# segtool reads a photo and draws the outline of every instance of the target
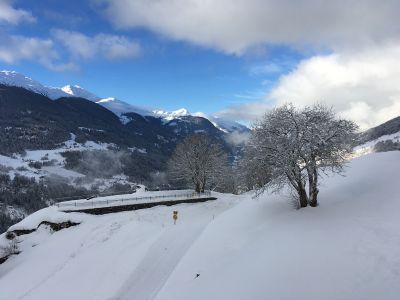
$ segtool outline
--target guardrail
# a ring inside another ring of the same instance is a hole
[[[90,200],[81,200],[64,202],[60,202],[55,204],[58,208],[66,208],[70,209],[88,207],[86,208],[104,206],[104,207],[117,205],[117,204],[121,205],[125,205],[131,203],[136,203],[144,201],[148,201],[152,202],[159,199],[167,199],[174,200],[182,198],[187,199],[193,199],[207,197],[211,197],[211,191],[206,191],[202,193],[188,193],[180,194],[160,195],[148,196],[127,198],[113,199],[108,199],[98,200],[94,199]]]

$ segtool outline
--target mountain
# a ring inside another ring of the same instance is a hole
[[[22,74],[18,73],[14,71],[0,71],[0,84],[11,86],[15,86],[24,88],[31,91],[44,95],[52,99],[56,99],[62,97],[67,97],[71,95],[66,93],[62,89],[55,87],[50,87],[44,86],[40,83]]]
[[[11,86],[21,87],[46,96],[51,99],[55,100],[62,97],[74,97],[83,98],[94,102],[106,108],[111,111],[119,117],[122,123],[126,123],[126,117],[123,115],[131,112],[146,116],[158,117],[166,122],[183,117],[189,116],[206,118],[213,123],[215,127],[227,133],[237,131],[242,132],[248,130],[248,128],[236,122],[225,120],[221,118],[211,116],[201,113],[191,114],[184,108],[175,111],[153,110],[138,106],[133,105],[113,97],[102,98],[89,91],[88,91],[77,85],[67,85],[61,88],[55,87],[48,87],[22,74],[12,71],[0,71],[0,84]]]
[[[83,98],[71,97],[63,97],[53,100],[43,94],[15,86],[0,85],[0,127],[4,130],[0,130],[0,154],[6,155],[27,150],[52,149],[56,148],[62,143],[68,140],[72,133],[77,142],[84,143],[88,141],[93,141],[99,143],[111,143],[116,145],[120,148],[135,148],[148,149],[148,153],[157,152],[169,155],[177,143],[188,135],[197,132],[204,132],[223,142],[225,138],[225,133],[221,131],[205,118],[187,115],[169,119],[167,117],[145,116],[134,112],[124,113],[125,122],[121,123],[116,114],[96,103]]]
[[[126,123],[126,118],[122,115],[129,113],[135,113],[139,114],[143,116],[154,116],[153,112],[144,108],[132,105],[125,102],[112,97],[101,99],[100,99],[95,102],[111,111],[115,114],[120,117],[121,122]]]
[[[357,155],[367,154],[373,152],[383,152],[395,150],[400,150],[400,116],[388,121],[382,124],[375,127],[371,128],[364,132],[360,136],[360,140],[359,145],[355,149]]]
[[[383,136],[394,134],[400,132],[400,116],[397,117],[392,119],[386,122],[375,127],[371,128],[364,132],[361,139],[363,143],[378,139],[379,138]]]
[[[69,95],[73,97],[83,98],[91,101],[96,102],[100,100],[100,97],[99,97],[92,93],[84,89],[77,85],[72,85],[74,86],[68,85],[65,86],[61,88],[61,90]]]

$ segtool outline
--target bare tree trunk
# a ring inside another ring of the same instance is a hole
[[[319,192],[318,185],[318,173],[316,168],[314,168],[313,173],[313,179],[311,188],[310,201],[310,205],[311,207],[315,207],[318,206],[318,202],[317,197]]]
[[[307,206],[308,204],[308,198],[307,193],[304,186],[302,182],[298,182],[298,187],[297,191],[299,196],[299,201],[301,209],[302,208]]]
[[[308,196],[310,201],[312,199],[313,189],[313,181],[314,181],[313,179],[312,170],[309,169],[311,168],[307,168],[308,182]]]
[[[307,207],[308,203],[308,198],[306,190],[304,185],[301,179],[294,180],[289,176],[287,176],[288,179],[291,184],[296,191],[298,195],[298,197],[300,208]]]

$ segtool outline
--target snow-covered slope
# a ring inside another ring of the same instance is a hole
[[[61,88],[45,86],[38,82],[22,74],[12,71],[0,71],[0,84],[22,87],[37,93],[45,95],[54,100],[63,97],[79,97],[87,99],[101,105],[114,113],[120,118],[122,122],[125,122],[125,118],[120,116],[123,114],[133,112],[145,116],[149,116],[158,117],[165,120],[166,122],[186,116],[200,116],[210,120],[217,128],[225,132],[241,131],[247,129],[246,127],[235,122],[208,116],[202,113],[190,114],[188,110],[183,108],[173,111],[153,110],[143,107],[133,105],[113,97],[103,98],[77,85],[67,85]]]
[[[367,142],[356,147],[355,146],[354,153],[355,151],[355,156],[359,156],[371,153],[375,151],[375,148],[378,143],[383,142],[390,141],[394,143],[400,143],[400,130],[399,132],[391,134],[385,135],[383,135],[376,139],[371,140]]]
[[[75,97],[79,97],[83,98],[96,102],[100,100],[100,97],[88,91],[77,85],[67,85],[61,88],[61,90],[71,96]]]
[[[171,207],[155,207],[151,209],[100,216],[61,213],[50,207],[38,213],[38,217],[21,224],[28,227],[48,218],[54,221],[69,220],[82,223],[75,227],[52,233],[44,226],[32,234],[19,237],[22,254],[12,257],[0,266],[0,300],[27,299],[65,299],[130,299],[182,300],[305,299],[359,300],[374,299],[397,300],[400,292],[400,259],[398,252],[400,242],[399,199],[398,178],[394,176],[400,167],[400,152],[386,152],[366,155],[353,160],[348,167],[346,177],[336,176],[325,179],[321,187],[319,207],[295,210],[288,206],[286,195],[266,195],[254,200],[250,195],[237,196],[217,194],[218,200],[200,204],[188,204]],[[172,225],[172,210],[179,210],[177,226]],[[4,234],[0,239],[0,243],[5,243]]]
[[[147,109],[129,104],[125,102],[112,97],[101,99],[100,99],[96,101],[96,102],[114,113],[118,116],[121,116],[122,114],[132,112],[137,113],[143,116],[153,116],[153,112]]]
[[[22,74],[18,73],[14,71],[0,71],[0,84],[3,84],[13,86],[22,87],[37,93],[45,95],[51,99],[56,99],[62,97],[67,97],[72,96],[61,89],[56,87],[50,87],[44,86],[40,83]]]
[[[181,261],[155,300],[173,299],[207,299],[212,300],[227,299],[231,300],[238,299],[288,299],[330,299],[335,300],[344,299],[398,299],[400,292],[400,258],[398,254],[400,243],[400,222],[398,216],[400,208],[400,192],[398,188],[399,178],[392,175],[399,172],[400,164],[400,151],[367,155],[352,161],[347,171],[346,177],[334,176],[324,181],[320,196],[321,205],[317,208],[308,208],[297,211],[288,209],[280,195],[262,197],[259,201],[249,199],[224,214],[208,227]],[[200,274],[198,278],[194,278],[195,273]]]
[[[225,119],[218,116],[207,115],[201,112],[197,112],[192,115],[202,117],[207,119],[217,128],[227,133],[238,132],[248,132],[249,128],[237,122]]]
[[[13,226],[13,229],[36,227],[41,221],[48,219],[52,222],[62,222],[68,220],[82,224],[78,226],[50,234],[47,228],[42,227],[34,233],[20,237],[21,254],[13,257],[0,266],[0,300],[27,299],[52,299],[56,293],[58,299],[113,299],[118,295],[124,297],[133,291],[136,299],[146,299],[149,291],[154,292],[160,289],[178,262],[210,222],[221,213],[234,205],[235,200],[222,195],[220,201],[212,201],[200,204],[187,204],[170,207],[156,207],[151,209],[100,216],[93,216],[76,213],[68,214],[59,212],[52,207],[41,210],[20,223]],[[173,210],[179,210],[177,226],[173,225],[171,214]],[[3,234],[0,238],[0,244],[5,242]]]
[[[183,108],[173,111],[153,110],[154,115],[162,118],[168,121],[179,118],[191,115],[187,109]]]

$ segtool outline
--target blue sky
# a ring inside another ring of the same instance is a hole
[[[3,30],[10,34],[29,36],[45,39],[52,35],[53,31],[59,29],[77,32],[90,36],[100,33],[123,36],[140,44],[140,54],[134,57],[108,60],[101,57],[76,61],[79,70],[54,71],[34,60],[22,60],[9,64],[2,61],[0,69],[10,69],[18,71],[47,85],[60,86],[67,84],[77,84],[103,97],[113,96],[133,104],[161,108],[171,110],[186,106],[191,112],[200,111],[211,113],[218,111],[229,105],[250,101],[261,100],[279,76],[294,66],[303,55],[287,47],[271,46],[256,53],[250,53],[243,55],[229,54],[183,41],[172,40],[160,34],[143,28],[126,30],[115,28],[93,2],[78,1],[34,0],[13,2],[15,8],[31,12],[36,22],[22,22],[16,26],[7,26],[3,24]],[[69,55],[64,48],[56,45],[62,62],[68,61]],[[263,65],[272,66],[272,69],[262,69]]]
[[[102,97],[113,96],[132,104],[169,110],[185,107],[192,112],[213,113],[232,120],[251,122],[273,107],[288,102],[301,106],[322,102],[332,107],[342,116],[354,119],[364,129],[400,115],[400,24],[397,20],[400,2],[392,0],[383,1],[259,0],[86,0],[79,1],[47,0],[0,0],[0,69],[15,70],[50,86],[62,86],[66,84],[77,84]]]

